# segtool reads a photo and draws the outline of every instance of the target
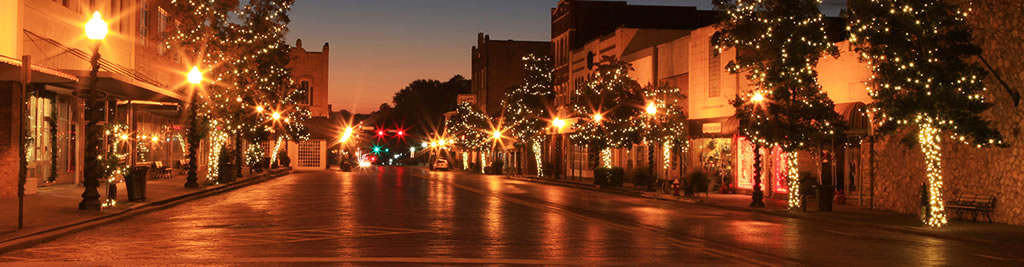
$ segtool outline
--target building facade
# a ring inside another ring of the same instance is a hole
[[[293,79],[298,87],[306,91],[306,100],[299,103],[308,108],[312,117],[327,117],[329,112],[328,96],[329,90],[329,62],[330,52],[328,43],[324,43],[321,52],[309,51],[304,48],[301,39],[297,39],[295,47],[290,50],[290,61],[288,67],[291,68]]]
[[[506,92],[523,84],[525,73],[522,57],[532,54],[539,57],[548,57],[550,52],[550,43],[545,41],[492,40],[488,36],[480,32],[477,36],[477,45],[472,47],[472,63],[471,67],[472,93],[476,96],[478,107],[485,113],[491,116],[498,117],[502,112],[501,101],[505,96]]]

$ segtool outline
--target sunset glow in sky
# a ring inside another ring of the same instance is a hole
[[[325,41],[331,44],[330,71],[330,102],[335,110],[345,109],[365,114],[375,110],[383,103],[391,103],[393,94],[415,79],[447,80],[457,73],[470,79],[470,50],[476,43],[477,33],[482,32],[497,40],[512,39],[517,40],[550,41],[550,9],[557,4],[558,0],[377,0],[371,1],[297,0],[291,12],[288,39],[289,44],[294,45],[296,39],[302,39],[306,51],[319,51]],[[711,0],[628,0],[629,4],[695,6],[701,9],[711,9]],[[824,1],[834,7],[844,5]]]

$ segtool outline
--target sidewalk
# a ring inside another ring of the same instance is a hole
[[[83,225],[150,207],[156,207],[197,195],[217,192],[246,185],[282,175],[291,172],[290,168],[278,168],[278,169],[250,175],[247,169],[243,171],[243,176],[232,183],[215,185],[202,185],[206,178],[201,174],[199,179],[201,187],[197,188],[185,188],[186,175],[182,174],[175,174],[171,178],[146,181],[146,199],[142,201],[129,202],[124,182],[118,184],[117,203],[116,207],[109,207],[99,211],[86,211],[77,209],[84,187],[71,184],[63,184],[39,187],[38,193],[26,196],[24,202],[24,229],[17,229],[18,207],[18,199],[4,199],[0,201],[0,248],[19,240],[41,235],[75,226]],[[102,183],[98,188],[101,202],[106,199],[106,184]]]
[[[833,212],[819,212],[817,202],[810,197],[806,203],[807,212],[788,210],[787,201],[782,199],[764,198],[765,208],[750,208],[751,196],[742,194],[722,194],[712,193],[707,195],[701,194],[695,197],[679,197],[659,192],[646,192],[641,188],[634,188],[630,183],[620,187],[602,188],[593,184],[593,179],[581,179],[573,180],[507,176],[512,179],[579,188],[623,195],[703,205],[733,210],[764,213],[776,216],[822,221],[842,225],[855,225],[872,227],[884,230],[929,236],[939,238],[982,243],[1003,244],[1019,246],[1024,238],[1024,226],[1020,226],[994,223],[950,220],[949,224],[941,229],[932,229],[924,226],[916,215],[866,209],[851,205],[838,205],[833,202]]]

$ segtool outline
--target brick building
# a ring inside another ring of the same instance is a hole
[[[500,116],[502,111],[500,104],[507,91],[522,85],[525,73],[522,58],[530,54],[540,57],[550,55],[550,42],[538,41],[491,40],[487,34],[479,33],[477,37],[477,45],[472,48],[472,92],[476,97],[478,105],[482,111],[491,116]]]
[[[290,54],[291,59],[288,67],[292,69],[292,73],[293,79],[300,88],[306,89],[306,100],[299,103],[306,106],[310,110],[312,117],[327,117],[329,112],[328,104],[329,82],[329,43],[324,43],[321,52],[309,51],[303,48],[302,39],[296,40],[296,46],[291,49]]]

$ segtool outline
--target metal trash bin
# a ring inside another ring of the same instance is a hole
[[[817,185],[816,188],[816,192],[818,204],[818,211],[832,211],[832,207],[835,187],[831,185]]]
[[[126,189],[129,201],[140,201],[145,200],[147,177],[150,167],[146,166],[137,166],[132,168],[129,177],[125,177]]]

